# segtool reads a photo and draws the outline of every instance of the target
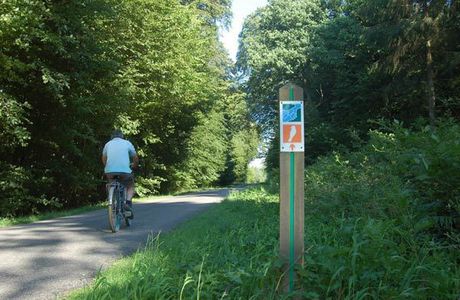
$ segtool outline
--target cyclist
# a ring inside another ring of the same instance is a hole
[[[134,195],[134,178],[131,170],[137,167],[139,160],[133,144],[127,140],[124,139],[124,136],[121,130],[115,130],[112,134],[110,141],[105,144],[102,154],[102,161],[104,165],[104,172],[110,184],[113,181],[115,176],[118,176],[120,181],[126,187],[127,206],[126,208],[131,214],[132,219],[132,199]]]

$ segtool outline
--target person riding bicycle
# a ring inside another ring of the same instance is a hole
[[[110,141],[105,144],[102,154],[102,161],[104,165],[104,172],[110,184],[117,175],[120,181],[126,188],[127,199],[126,203],[128,207],[126,208],[132,213],[132,199],[135,193],[134,184],[134,177],[131,170],[138,166],[139,159],[132,143],[124,139],[124,136],[121,130],[115,130],[112,134]]]

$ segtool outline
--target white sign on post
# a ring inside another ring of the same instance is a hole
[[[304,108],[303,101],[280,101],[280,152],[304,152]]]

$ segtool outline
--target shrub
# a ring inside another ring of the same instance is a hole
[[[10,217],[33,213],[33,214],[54,208],[59,208],[62,206],[56,198],[50,198],[41,193],[40,187],[50,180],[47,176],[38,177],[38,178],[28,171],[21,167],[7,164],[0,164],[0,217]],[[36,190],[36,193],[32,193],[31,190]]]
[[[359,151],[342,154],[337,153],[320,159],[306,170],[306,268],[300,270],[305,298],[312,299],[316,298],[359,299],[363,298],[386,299],[396,298],[429,299],[456,299],[460,292],[460,270],[456,261],[460,243],[457,225],[460,166],[460,131],[457,124],[447,121],[440,124],[434,133],[427,128],[411,131],[396,123],[383,132],[374,130],[370,134],[370,142]]]
[[[376,164],[387,163],[392,166],[395,174],[407,182],[408,186],[414,191],[414,197],[417,201],[416,206],[421,219],[420,224],[424,224],[425,229],[436,230],[440,235],[453,230],[460,231],[460,126],[452,121],[448,120],[440,123],[433,133],[428,127],[423,127],[417,131],[411,131],[402,127],[401,124],[396,123],[391,127],[392,133],[371,132],[371,140],[367,151],[373,151],[372,162]]]

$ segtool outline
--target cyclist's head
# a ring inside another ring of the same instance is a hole
[[[117,129],[115,130],[114,130],[111,136],[112,140],[114,138],[124,138],[123,132],[121,130]]]

